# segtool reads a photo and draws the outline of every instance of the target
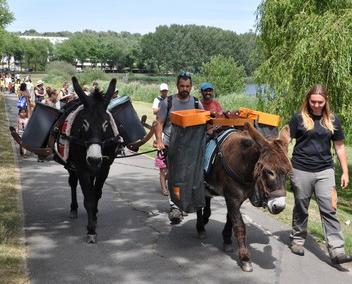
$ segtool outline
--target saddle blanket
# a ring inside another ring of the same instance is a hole
[[[217,151],[217,145],[221,145],[231,133],[237,131],[234,129],[227,129],[218,136],[215,138],[213,138],[207,143],[204,158],[204,170],[205,174],[208,174],[215,160],[216,155]]]

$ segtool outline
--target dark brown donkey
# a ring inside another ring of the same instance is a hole
[[[287,156],[288,148],[288,126],[284,127],[280,132],[279,137],[269,141],[252,126],[248,124],[245,127],[246,131],[232,132],[220,146],[212,170],[205,178],[208,190],[211,195],[223,195],[225,199],[227,208],[227,218],[225,226],[222,233],[224,244],[224,250],[227,252],[233,251],[233,245],[231,240],[232,230],[238,244],[240,265],[243,271],[249,272],[254,271],[250,259],[250,254],[246,244],[246,228],[241,215],[240,208],[242,203],[257,189],[263,202],[263,206],[268,208],[269,212],[273,214],[279,214],[285,207],[285,198],[286,194],[285,189],[286,178],[291,169],[291,164]],[[206,197],[206,207],[201,210],[197,211],[197,230],[200,238],[205,238],[205,230],[204,226],[208,221],[211,213],[210,208],[210,197]]]

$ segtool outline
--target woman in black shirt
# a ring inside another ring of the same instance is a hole
[[[331,260],[335,264],[344,262],[346,259],[344,248],[344,240],[341,231],[341,227],[336,215],[336,207],[337,197],[335,185],[335,174],[333,160],[331,152],[331,141],[333,142],[342,170],[341,185],[344,189],[348,186],[349,180],[348,168],[345,148],[344,143],[344,135],[339,118],[331,112],[328,100],[328,91],[321,85],[314,85],[307,94],[301,107],[301,111],[293,116],[289,124],[291,138],[295,138],[296,140],[292,156],[292,164],[293,168],[292,183],[295,199],[295,205],[293,211],[292,232],[290,236],[290,248],[293,253],[300,255],[304,255],[304,250],[303,246],[307,235],[308,209],[310,200],[314,192],[319,208],[325,237]]]

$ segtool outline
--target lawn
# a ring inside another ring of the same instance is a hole
[[[18,192],[16,187],[19,177],[16,169],[15,162],[10,140],[11,139],[8,128],[9,124],[6,117],[4,105],[4,98],[3,94],[0,94],[0,280],[1,283],[27,283],[28,281],[24,271],[25,252],[25,248],[23,244],[20,240],[22,225],[18,205]]]

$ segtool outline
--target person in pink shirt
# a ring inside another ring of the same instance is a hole
[[[210,111],[212,115],[218,114],[222,114],[223,110],[220,104],[217,100],[214,99],[214,85],[208,82],[204,82],[200,84],[200,88],[201,94],[202,95],[201,102],[204,108],[204,110]]]

